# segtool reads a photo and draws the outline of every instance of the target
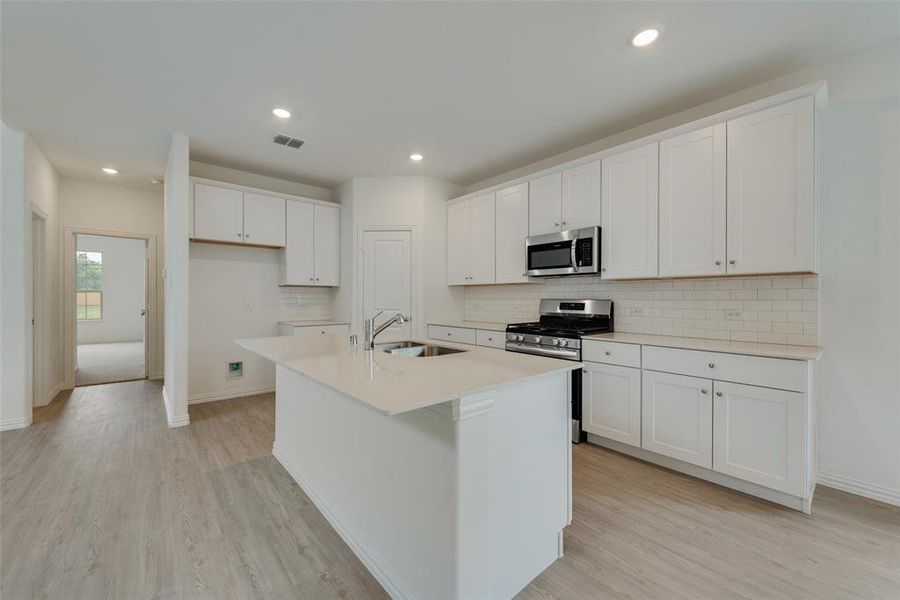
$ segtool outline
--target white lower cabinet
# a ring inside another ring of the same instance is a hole
[[[708,469],[712,469],[712,396],[713,384],[712,380],[656,371],[643,371],[642,392],[642,426],[641,447],[648,450]]]
[[[714,441],[713,470],[796,496],[806,496],[806,396],[801,393],[754,386],[716,381],[714,385],[713,434]]]
[[[583,370],[582,405],[582,426],[585,431],[624,443],[639,447],[641,443],[641,370],[636,368],[594,363],[585,363]]]

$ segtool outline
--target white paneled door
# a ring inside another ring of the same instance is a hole
[[[529,216],[528,183],[523,183],[500,190],[496,194],[496,283],[524,283],[528,281],[526,260],[525,242],[529,229]]]
[[[562,203],[562,174],[557,172],[534,179],[529,182],[529,235],[540,235],[560,231],[561,225]]]
[[[370,318],[381,310],[385,313],[375,321],[377,325],[399,312],[412,319],[411,308],[411,233],[407,231],[364,231],[363,236],[362,255],[363,273],[363,296],[362,319]],[[413,328],[412,322],[394,326],[388,331],[411,338]]]
[[[663,277],[720,275],[726,273],[726,125],[722,123],[713,126],[660,141],[659,218],[659,275]]]
[[[561,230],[566,230],[601,225],[601,161],[597,161],[564,170],[562,176]]]
[[[210,185],[197,183],[194,187],[194,225],[193,238],[204,240],[243,243],[243,193],[237,190]]]
[[[287,285],[315,285],[315,234],[314,205],[304,202],[289,200],[286,207],[286,242],[281,283]]]
[[[253,244],[281,247],[285,246],[285,199],[276,197],[246,192],[243,199],[244,207],[243,223],[244,243]]]
[[[812,97],[805,97],[727,122],[727,269],[729,273],[766,273],[815,271],[814,192],[814,106]]]
[[[470,200],[469,223],[470,227],[469,250],[470,254],[469,267],[470,284],[489,284],[495,282],[495,201],[494,194],[490,193],[475,197]]]
[[[642,387],[642,448],[708,469],[712,469],[712,402],[713,384],[712,380],[667,373],[644,370],[643,374]]]
[[[641,369],[596,363],[586,363],[583,372],[583,427],[585,431],[625,443],[637,447],[641,447]]]
[[[314,246],[315,250],[315,285],[330,286],[338,286],[340,282],[340,212],[337,207],[320,205],[315,205],[314,210],[315,236]]]

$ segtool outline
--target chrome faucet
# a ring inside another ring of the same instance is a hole
[[[393,317],[376,328],[374,320],[384,312],[380,311],[369,319],[366,319],[364,324],[365,346],[365,350],[373,350],[375,337],[383,331],[395,323],[400,324],[406,323],[410,319],[399,312]]]

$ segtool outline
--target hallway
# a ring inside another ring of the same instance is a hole
[[[131,342],[121,342],[82,344],[77,345],[77,367],[75,375],[75,385],[80,386],[136,380],[146,377],[144,350],[144,344],[140,340]]]

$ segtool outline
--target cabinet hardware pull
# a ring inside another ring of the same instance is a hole
[[[718,391],[714,394],[718,397],[722,397],[722,392],[720,391]]]
[[[716,262],[715,260],[715,265],[718,266],[719,266],[723,263],[719,260],[717,260]]]
[[[244,234],[246,235],[243,237],[248,238],[250,237],[250,234]]]
[[[611,355],[611,351],[605,351],[605,355],[609,356]]]
[[[236,236],[237,237],[239,238],[242,237],[241,233],[237,233]]]
[[[601,272],[606,272],[607,270],[607,268],[605,267],[601,267]]]
[[[707,394],[709,392],[705,389],[701,389],[701,393],[703,394]]]
[[[737,262],[736,261],[732,259],[733,260],[729,260],[729,264],[733,265]]]
[[[554,225],[558,227],[560,226],[560,223],[559,222],[555,222]]]
[[[708,367],[711,369],[715,368],[715,364],[711,362],[709,364],[708,362]]]

